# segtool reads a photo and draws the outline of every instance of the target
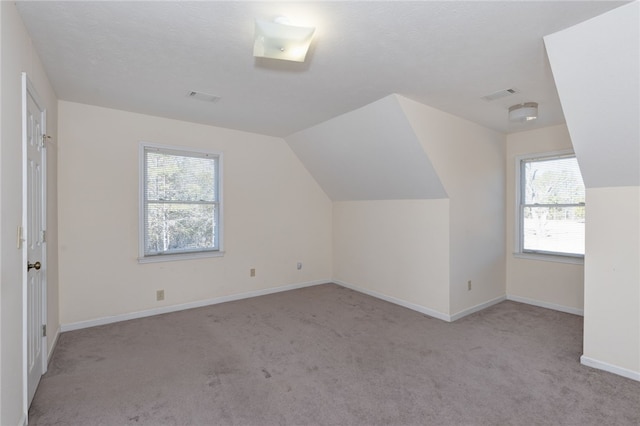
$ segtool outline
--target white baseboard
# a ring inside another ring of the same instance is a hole
[[[48,345],[47,364],[51,361],[52,356],[58,341],[58,338],[61,332],[61,327],[59,326],[56,331],[55,335],[54,335],[50,345]]]
[[[621,376],[637,381],[640,381],[640,372],[635,371],[631,370],[604,362],[582,355],[580,359],[581,364],[590,367],[605,371]]]
[[[536,306],[563,312],[581,316],[584,316],[584,311],[585,310],[551,303],[514,295],[507,295],[507,300],[523,303]]]
[[[491,306],[501,302],[507,299],[507,295],[501,296],[483,303],[474,306],[459,312],[455,314],[450,317],[452,322],[469,315],[487,308]]]
[[[451,322],[451,317],[447,314],[419,305],[408,302],[404,300],[400,299],[370,290],[359,287],[355,285],[338,280],[333,280],[333,282],[339,285],[364,294],[402,306],[421,313],[444,321]]]
[[[62,332],[70,331],[102,325],[123,321],[190,309],[254,297],[313,286],[333,282],[329,279],[293,284],[289,285],[258,290],[231,295],[168,306],[141,311],[130,313],[111,316],[61,325],[60,330]]]
[[[583,316],[583,310],[513,295],[502,296],[464,310],[453,315],[449,315],[435,310],[400,299],[360,287],[343,281],[327,279],[300,283],[225,296],[197,301],[176,305],[168,306],[130,313],[111,316],[61,325],[57,331],[53,343],[49,349],[48,358],[50,359],[60,333],[75,330],[129,320],[205,306],[254,297],[312,286],[333,282],[344,287],[390,302],[441,320],[451,322],[506,300],[514,301],[577,315]]]

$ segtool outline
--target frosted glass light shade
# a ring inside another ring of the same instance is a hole
[[[260,57],[299,62],[304,62],[309,47],[315,31],[315,27],[303,27],[295,26],[278,22],[270,22],[256,19],[255,26],[255,38],[253,56]]]
[[[524,122],[533,120],[537,119],[538,111],[538,104],[535,102],[528,102],[522,104],[514,105],[509,108],[509,120],[515,122]]]

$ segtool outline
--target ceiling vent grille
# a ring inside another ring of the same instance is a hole
[[[214,103],[220,100],[220,97],[218,96],[202,92],[195,91],[191,91],[189,92],[188,93],[188,97],[195,99],[202,100],[200,101],[212,102]]]
[[[482,99],[486,101],[492,101],[506,97],[514,94],[519,93],[519,90],[514,88],[509,88],[507,89],[500,90],[484,96],[483,95],[481,99]]]

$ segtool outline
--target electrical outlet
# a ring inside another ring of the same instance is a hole
[[[161,301],[165,299],[165,296],[163,288],[162,290],[157,290],[156,293],[156,299],[157,301]]]
[[[256,273],[256,272],[255,268],[251,268],[250,271],[250,277],[255,277]]]
[[[472,282],[470,279],[468,282],[468,291],[471,291],[472,289]]]
[[[300,270],[302,269],[302,262],[298,262],[297,265],[297,269]]]

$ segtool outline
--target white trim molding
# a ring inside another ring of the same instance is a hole
[[[573,264],[584,265],[584,256],[581,257],[564,255],[553,255],[537,253],[522,252],[514,252],[513,255],[515,258],[531,260],[553,262],[560,263]]]
[[[506,300],[507,299],[506,294],[502,296],[498,297],[480,304],[474,306],[459,312],[449,317],[451,322],[452,322],[474,313],[485,309]]]
[[[61,327],[59,326],[56,331],[55,335],[54,335],[50,345],[49,345],[48,349],[47,360],[47,364],[49,364],[53,355],[56,346],[61,332]]]
[[[469,308],[452,315],[447,314],[419,305],[400,299],[370,290],[348,283],[338,280],[333,280],[333,282],[339,285],[364,294],[398,305],[447,322],[452,322],[501,302],[508,298],[505,296],[501,296]]]
[[[524,234],[523,213],[522,208],[526,205],[523,201],[523,175],[522,173],[523,161],[541,161],[558,159],[563,158],[576,158],[575,152],[571,149],[566,149],[547,152],[522,154],[515,157],[515,197],[514,202],[515,212],[514,247],[514,257],[542,261],[547,261],[565,263],[580,264],[584,264],[584,255],[563,253],[564,252],[545,252],[525,251],[523,238]],[[582,203],[583,208],[585,203]]]
[[[362,288],[358,286],[338,280],[333,280],[334,283],[349,289],[386,301],[421,313],[444,321],[451,322],[451,317],[447,314],[419,305],[408,302],[404,300],[400,299],[370,290]]]
[[[64,332],[93,327],[118,322],[141,318],[173,312],[212,305],[276,293],[308,287],[333,282],[329,279],[299,283],[252,291],[214,298],[196,301],[135,312],[99,318],[91,320],[82,321],[61,325],[60,331]]]
[[[223,177],[224,172],[223,167],[223,152],[192,148],[164,145],[139,140],[138,146],[139,176],[139,184],[138,245],[138,262],[142,264],[169,261],[188,260],[209,257],[224,257],[224,234]],[[201,203],[214,206],[214,215],[213,219],[214,235],[212,246],[206,249],[187,250],[181,249],[172,252],[146,253],[147,228],[146,220],[147,206],[151,201],[147,199],[147,152],[152,152],[183,157],[206,159],[213,161],[214,178],[213,199],[205,202],[193,200],[189,201],[189,205]]]
[[[581,364],[589,367],[605,371],[634,380],[640,382],[640,372],[635,371],[631,370],[604,362],[582,355],[580,359]]]
[[[584,316],[584,310],[582,309],[570,307],[566,306],[543,301],[541,301],[524,297],[512,295],[507,295],[507,300],[518,302],[540,307],[554,310],[575,315]]]

